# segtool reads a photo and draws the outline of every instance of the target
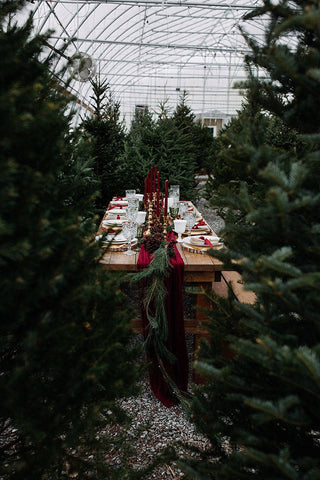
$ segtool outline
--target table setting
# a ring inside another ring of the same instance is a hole
[[[112,269],[138,272],[133,275],[144,275],[138,279],[142,329],[147,347],[147,353],[150,364],[149,374],[152,391],[165,406],[176,405],[178,396],[187,394],[188,374],[188,356],[185,342],[183,300],[182,290],[186,260],[188,271],[196,266],[197,276],[192,279],[202,277],[202,271],[210,273],[215,271],[214,262],[207,254],[210,249],[222,248],[221,238],[217,237],[192,202],[187,200],[180,200],[180,189],[178,185],[169,186],[169,180],[165,180],[163,192],[160,191],[160,172],[153,166],[144,181],[144,194],[137,194],[135,190],[126,190],[125,195],[112,198],[102,220],[96,237],[106,249],[106,261]],[[153,295],[149,298],[151,277],[157,286],[153,290]],[[159,344],[170,355],[163,357],[159,353]],[[159,291],[167,292],[159,306]],[[167,265],[161,277],[159,266]],[[141,278],[149,278],[150,275],[150,281],[141,282]],[[163,314],[167,324],[164,332]],[[170,356],[175,359],[172,364]],[[190,258],[197,258],[197,262]],[[176,387],[173,392],[172,385]]]
[[[139,228],[145,221],[146,213],[138,210],[140,204],[143,199],[143,195],[137,194],[135,190],[126,190],[126,195],[121,197],[114,197],[111,201],[107,209],[101,222],[96,240],[102,240],[102,246],[107,248],[111,251],[118,252],[122,252],[126,255],[132,255],[136,253],[135,250],[138,245],[138,240],[137,236]],[[140,236],[142,236],[142,232],[140,228]]]

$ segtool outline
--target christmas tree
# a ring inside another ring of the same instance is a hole
[[[281,1],[276,3],[265,0],[262,7],[253,11],[250,17],[269,17],[264,44],[259,45],[247,35],[253,53],[247,59],[249,69],[253,65],[263,70],[265,79],[250,77],[246,85],[251,96],[263,110],[276,116],[290,129],[296,129],[305,146],[300,149],[290,149],[285,153],[275,146],[246,141],[244,160],[257,187],[251,190],[249,182],[239,182],[238,188],[227,191],[219,203],[235,215],[227,221],[224,235],[228,250],[213,253],[242,274],[245,288],[256,293],[255,305],[247,305],[232,298],[224,299],[213,298],[215,307],[210,325],[211,343],[203,349],[197,368],[208,381],[207,385],[196,389],[190,416],[211,441],[212,448],[197,460],[179,461],[189,478],[224,480],[255,478],[267,480],[282,479],[320,479],[320,395],[320,326],[319,303],[320,260],[319,131],[319,84],[320,48],[318,27],[320,18],[319,1]],[[251,123],[250,138],[259,138],[259,127]],[[241,133],[237,139],[240,149],[244,139]]]
[[[125,189],[136,189],[137,193],[143,193],[144,181],[151,167],[156,165],[156,155],[155,153],[159,139],[155,130],[155,123],[151,113],[147,111],[143,113],[136,111],[129,131],[125,141],[123,153],[118,156],[115,174],[118,187],[118,194],[124,194]]]
[[[46,36],[32,36],[32,19],[19,27],[15,22],[15,15],[22,2],[2,2],[0,7],[1,143],[0,158],[1,170],[0,235],[1,239],[0,364],[0,477],[4,479],[67,478],[123,478],[125,473],[114,471],[105,459],[107,448],[98,429],[125,417],[115,401],[119,396],[133,393],[137,373],[134,353],[129,347],[128,313],[124,308],[117,280],[101,270],[99,263],[100,250],[94,238],[94,222],[87,219],[94,197],[92,184],[79,206],[75,200],[83,188],[84,179],[90,176],[90,166],[70,158],[69,119],[66,115],[66,98],[53,89],[54,83],[49,72],[50,63],[46,58]]]
[[[109,90],[109,86],[107,82],[103,82],[99,79],[91,80],[93,91],[92,99],[94,104],[94,113],[93,117],[83,121],[80,127],[85,139],[91,142],[91,153],[94,159],[94,169],[99,185],[99,196],[96,202],[97,211],[101,214],[104,213],[109,202],[113,196],[119,193],[115,172],[117,165],[117,157],[122,153],[124,148],[125,132],[124,124],[120,119],[120,106],[119,102],[115,101],[112,94]]]
[[[177,118],[168,111],[165,102],[159,106],[159,112],[155,119],[151,112],[136,112],[128,135],[125,144],[125,152],[118,158],[117,167],[117,173],[118,183],[122,182],[123,188],[134,188],[140,191],[143,187],[145,176],[155,164],[160,172],[160,182],[163,188],[164,182],[167,178],[171,185],[176,184],[180,185],[181,198],[195,198],[195,183],[194,179],[195,171],[195,144],[189,128],[193,120],[189,107],[180,110],[178,105],[179,114]]]

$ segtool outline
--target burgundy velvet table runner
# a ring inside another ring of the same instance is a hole
[[[174,246],[175,256],[172,257],[170,261],[173,267],[166,281],[167,295],[165,304],[168,326],[168,338],[165,344],[169,351],[175,355],[176,361],[172,364],[166,361],[162,362],[169,377],[174,381],[181,393],[187,392],[188,378],[188,355],[185,338],[183,302],[183,283],[184,263],[182,258],[175,245]],[[176,404],[177,400],[172,393],[166,380],[163,375],[159,366],[154,352],[148,352],[150,364],[149,373],[150,385],[152,390],[155,395],[165,406],[169,407]],[[137,263],[139,269],[146,268],[152,260],[152,254],[148,253],[142,244]],[[140,301],[144,336],[146,338],[149,326],[145,310]],[[168,241],[172,235],[168,234]]]

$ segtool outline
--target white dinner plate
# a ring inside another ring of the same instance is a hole
[[[128,243],[127,239],[124,237],[122,233],[119,233],[119,234],[115,236],[111,234],[106,236],[106,237],[103,243],[107,244],[112,243],[110,244],[118,245]],[[131,241],[132,245],[133,245],[137,242],[137,238],[135,238]]]
[[[126,213],[126,208],[120,208],[114,207],[116,208],[113,208],[109,210],[108,211],[108,216],[111,215],[125,215]]]
[[[219,237],[210,235],[201,235],[202,238],[199,236],[191,237],[191,236],[184,238],[184,243],[188,244],[191,246],[195,246],[199,247],[210,248],[210,245],[205,244],[205,239],[209,240],[213,246],[213,247],[217,246],[221,246],[223,243],[219,241]]]
[[[111,226],[114,225],[119,225],[121,226],[125,219],[126,218],[121,219],[111,218],[102,221],[102,226],[105,227]]]
[[[126,243],[127,240],[122,233],[120,233],[116,235],[114,234],[110,234],[106,235],[105,239],[105,243],[109,243],[110,242],[114,244],[117,244]]]
[[[118,201],[112,201],[110,202],[112,206],[113,205],[127,206],[128,204],[127,200],[120,200]]]

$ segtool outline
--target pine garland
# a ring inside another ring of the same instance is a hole
[[[140,272],[131,276],[131,284],[139,284],[142,289],[143,295],[143,300],[142,300],[149,326],[147,336],[144,343],[144,350],[148,353],[153,352],[162,374],[174,396],[179,400],[183,408],[187,409],[190,405],[186,392],[182,395],[175,381],[169,376],[164,364],[166,361],[173,364],[177,361],[176,357],[173,353],[169,351],[165,344],[168,338],[168,322],[165,307],[165,303],[168,292],[166,286],[166,280],[172,271],[173,267],[170,262],[170,258],[175,255],[172,242],[163,241],[158,248],[154,251],[152,260],[148,266]]]
[[[170,274],[172,267],[170,263],[170,258],[172,255],[172,246],[166,242],[162,242],[157,250],[154,251],[153,258],[148,267],[131,277],[131,284],[141,284],[143,291],[143,306],[145,310],[147,319],[149,323],[148,333],[145,342],[144,347],[146,351],[154,350],[156,356],[171,363],[175,362],[175,356],[169,351],[165,345],[168,335],[168,326],[167,317],[165,309],[165,300],[167,295],[167,291],[165,283],[167,278]]]

